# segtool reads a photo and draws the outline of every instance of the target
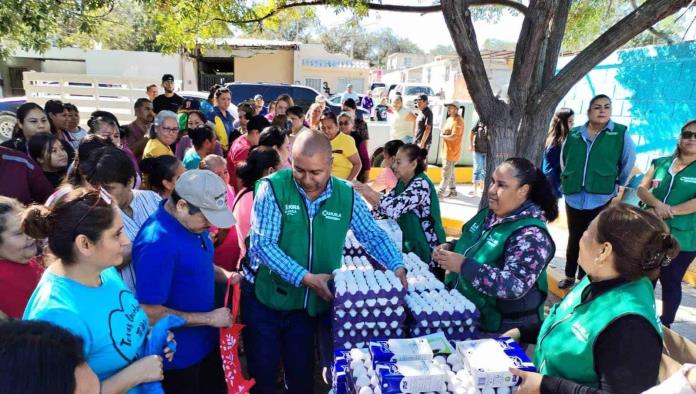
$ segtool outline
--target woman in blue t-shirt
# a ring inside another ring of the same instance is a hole
[[[29,208],[25,215],[23,227],[28,236],[38,239],[48,238],[48,247],[56,258],[46,270],[28,303],[23,318],[27,320],[45,320],[67,329],[83,339],[88,363],[101,382],[103,393],[121,392],[138,393],[134,388],[141,383],[157,381],[163,378],[162,360],[160,356],[143,357],[145,340],[149,329],[148,318],[129,289],[124,284],[115,268],[123,259],[123,249],[129,244],[117,207],[106,192],[78,188],[58,200],[51,210],[40,205]],[[170,358],[174,355],[165,347],[165,357]]]

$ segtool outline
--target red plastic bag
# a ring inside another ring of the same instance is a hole
[[[227,288],[224,301],[224,306],[227,307],[229,298],[230,287],[233,289],[232,311],[231,312],[233,325],[229,327],[220,329],[220,351],[222,360],[222,364],[228,389],[228,394],[246,394],[255,383],[254,379],[247,380],[243,375],[238,353],[239,342],[244,325],[236,323],[239,311],[240,295],[241,293],[239,283],[232,286],[228,278]]]

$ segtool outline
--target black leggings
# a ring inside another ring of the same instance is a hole
[[[591,210],[583,210],[572,208],[566,203],[565,205],[566,209],[567,223],[569,234],[566,252],[566,258],[565,275],[569,278],[575,278],[577,272],[577,278],[581,279],[586,275],[582,268],[578,266],[579,244],[581,238],[584,232],[592,221],[608,204],[599,207]]]
[[[679,253],[677,257],[666,267],[662,268],[659,277],[662,287],[662,299],[663,303],[661,321],[664,325],[668,327],[674,322],[676,313],[680,305],[682,297],[682,280],[689,266],[696,257],[696,252],[692,251],[684,251]]]

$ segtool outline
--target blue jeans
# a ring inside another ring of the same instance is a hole
[[[481,153],[473,151],[473,182],[480,181],[484,181],[486,173],[486,153]]]
[[[276,379],[281,360],[284,368],[286,390],[287,394],[307,394],[313,392],[313,384],[314,338],[316,323],[316,319],[310,317],[305,310],[291,311],[279,311],[268,308],[257,300],[254,293],[253,285],[247,282],[242,282],[241,314],[242,322],[246,325],[243,331],[243,337],[249,375],[256,380],[256,384],[251,390],[251,394],[276,394]]]

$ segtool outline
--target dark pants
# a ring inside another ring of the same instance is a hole
[[[582,268],[578,266],[579,244],[581,238],[584,232],[592,221],[608,204],[591,210],[580,210],[571,207],[566,203],[565,205],[566,209],[567,223],[569,234],[566,252],[565,276],[569,278],[575,278],[577,272],[577,278],[581,279],[586,275]]]
[[[220,352],[218,346],[198,363],[185,369],[169,370],[164,370],[164,379],[162,383],[164,390],[166,394],[226,394],[227,388],[222,367]]]
[[[276,394],[276,378],[282,360],[286,389],[288,394],[311,394],[313,390],[314,337],[316,325],[316,319],[310,317],[305,310],[293,311],[279,311],[271,309],[260,303],[256,298],[251,284],[245,281],[242,285],[241,313],[242,321],[245,325],[243,332],[243,337],[249,375],[256,380],[256,384],[250,391],[254,394]]]
[[[682,297],[682,293],[681,282],[689,266],[696,257],[696,252],[691,252],[685,251],[679,253],[677,257],[666,267],[662,268],[659,277],[662,287],[662,299],[663,303],[661,319],[662,324],[669,327],[674,321],[677,310],[680,305]]]

